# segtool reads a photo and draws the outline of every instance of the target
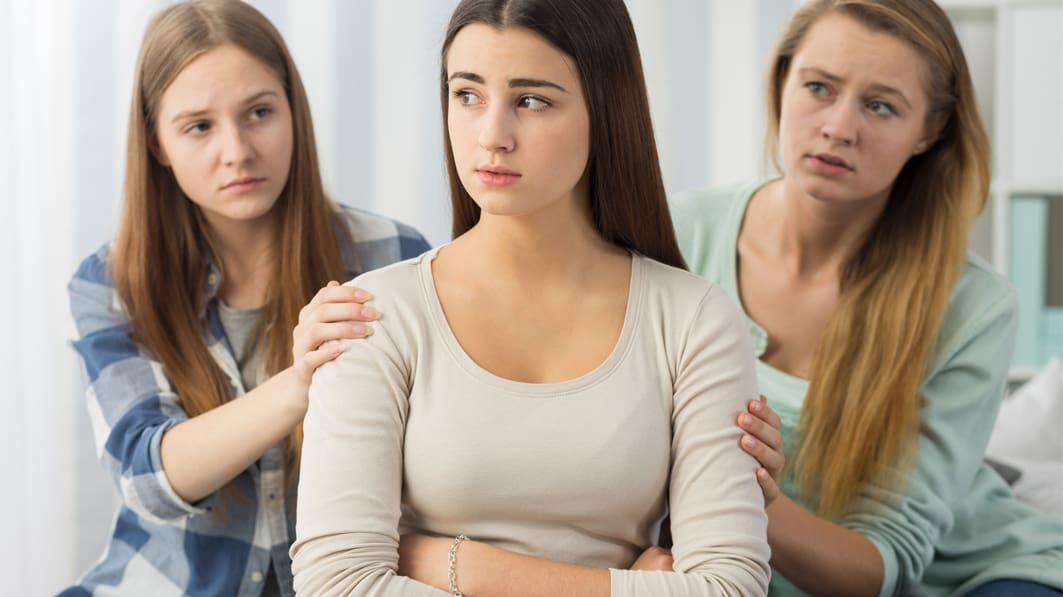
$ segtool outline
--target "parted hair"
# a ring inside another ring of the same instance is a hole
[[[456,35],[466,26],[478,22],[500,29],[518,27],[530,30],[573,59],[577,67],[590,118],[589,197],[593,224],[604,239],[675,267],[686,267],[677,243],[666,200],[639,51],[634,30],[623,0],[463,0],[458,4],[450,20],[442,48],[440,86],[444,131],[444,143],[452,206],[452,234],[456,238],[477,224],[481,211],[459,180],[447,132],[449,88],[447,78],[447,53]]]
[[[769,67],[767,86],[768,147],[776,166],[782,94],[792,61],[810,28],[824,16],[839,14],[910,45],[922,59],[923,83],[929,102],[926,125],[940,132],[930,149],[909,159],[894,181],[884,210],[863,244],[844,267],[838,301],[814,352],[810,387],[798,423],[798,445],[792,461],[798,492],[810,497],[819,514],[836,519],[849,512],[871,483],[896,489],[905,483],[914,455],[920,421],[921,388],[951,294],[965,266],[969,228],[984,207],[989,191],[990,153],[986,130],[977,108],[974,88],[962,49],[947,15],[933,0],[812,0],[801,7],[784,30]]]
[[[129,118],[121,224],[108,261],[117,293],[130,320],[133,339],[158,361],[190,418],[215,408],[232,398],[231,384],[211,355],[204,340],[204,312],[208,259],[221,267],[222,261],[216,258],[210,230],[199,207],[184,194],[171,171],[153,156],[159,105],[163,94],[186,65],[213,48],[232,44],[268,66],[283,84],[292,113],[293,149],[288,180],[274,209],[280,209],[273,270],[254,336],[254,349],[262,351],[266,373],[272,375],[292,364],[292,328],[297,324],[299,311],[327,281],[345,276],[339,245],[342,227],[335,226],[335,209],[323,190],[307,96],[295,66],[280,33],[258,10],[239,0],[188,0],[160,11],[147,26],[137,61]],[[301,442],[301,425],[289,435],[285,448],[289,480],[294,479]]]

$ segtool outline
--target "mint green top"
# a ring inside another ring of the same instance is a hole
[[[1063,589],[1063,518],[1042,513],[1015,500],[1001,478],[981,461],[1000,405],[1016,331],[1016,296],[1005,279],[972,255],[952,296],[937,346],[922,387],[923,405],[916,458],[905,488],[866,491],[856,509],[840,523],[867,536],[881,553],[885,574],[879,595],[961,595],[986,582],[1003,577],[1030,580]],[[749,199],[762,183],[749,183],[711,190],[682,193],[671,197],[672,214],[681,249],[692,271],[718,284],[740,304],[736,272],[738,235]],[[786,454],[794,453],[795,428],[809,382],[756,361],[759,388],[781,418]],[[759,357],[768,345],[767,332],[746,316],[755,351]],[[770,595],[799,595],[804,594],[776,572],[771,581]],[[782,481],[782,491],[794,499],[793,478],[789,476]]]

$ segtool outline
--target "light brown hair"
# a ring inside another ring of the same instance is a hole
[[[454,238],[476,225],[481,211],[459,180],[448,133],[449,90],[446,67],[447,51],[460,30],[471,23],[483,23],[497,28],[518,27],[530,30],[573,59],[577,67],[590,118],[589,197],[593,224],[605,240],[673,266],[686,268],[676,240],[664,190],[639,51],[633,25],[622,0],[463,0],[455,9],[448,26],[442,50],[440,87],[443,119],[445,153],[451,194]]]
[[[172,172],[151,154],[161,96],[185,66],[204,52],[229,44],[242,49],[272,70],[284,86],[292,113],[293,149],[288,180],[274,209],[280,210],[273,271],[254,336],[253,349],[261,350],[266,371],[270,376],[292,364],[292,333],[300,310],[327,281],[345,276],[339,246],[342,227],[334,228],[333,207],[322,186],[308,101],[301,80],[281,35],[263,14],[244,2],[231,0],[192,0],[173,5],[157,14],[146,29],[137,63],[129,118],[122,220],[109,260],[116,291],[130,320],[133,338],[158,360],[190,418],[232,399],[231,385],[211,355],[204,340],[205,285],[209,259],[215,258],[210,232],[199,207],[184,195]],[[295,476],[301,442],[301,425],[291,433],[285,447],[289,483]]]
[[[782,36],[769,68],[767,89],[768,145],[776,165],[782,93],[792,60],[811,27],[827,14],[842,14],[874,32],[886,33],[910,45],[923,58],[930,130],[941,127],[938,137],[928,151],[910,158],[894,180],[885,209],[864,243],[843,270],[838,302],[816,347],[811,372],[811,383],[798,424],[798,447],[792,460],[799,492],[811,498],[818,513],[832,519],[845,515],[872,482],[894,488],[905,483],[917,440],[921,403],[921,387],[951,293],[964,268],[969,228],[987,201],[991,162],[988,138],[977,108],[973,85],[959,41],[945,12],[933,0],[812,0],[795,13]]]

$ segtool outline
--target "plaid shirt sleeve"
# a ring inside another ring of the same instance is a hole
[[[115,292],[107,264],[108,246],[83,260],[68,286],[70,306],[79,337],[72,344],[83,360],[88,377],[87,404],[95,439],[97,455],[103,467],[116,483],[124,503],[138,515],[154,521],[171,521],[208,511],[214,500],[213,495],[192,505],[178,496],[169,483],[162,468],[160,453],[161,439],[165,431],[188,418],[162,370],[161,364],[148,356],[130,338],[130,324]]]

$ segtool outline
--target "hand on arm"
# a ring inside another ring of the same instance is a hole
[[[761,467],[755,472],[763,493],[769,518],[768,536],[772,551],[771,565],[780,573],[800,588],[813,593],[822,592],[858,595],[877,595],[883,575],[882,561],[875,546],[861,534],[819,518],[780,493],[778,485],[785,462],[780,418],[767,404],[762,395],[758,400],[749,401],[745,412],[738,415],[737,423],[745,432],[740,441],[741,448],[758,460]]]
[[[746,433],[740,440],[741,448],[758,460],[761,466],[755,473],[764,495],[766,506],[771,504],[780,494],[779,482],[785,461],[780,418],[768,405],[764,397],[760,396],[758,400],[749,401],[746,411],[738,416],[737,423]]]
[[[299,323],[293,331],[293,348],[294,366],[300,379],[309,385],[313,373],[320,365],[333,359],[341,353],[339,345],[326,343],[332,340],[365,338],[372,333],[372,328],[364,323],[379,319],[379,314],[372,308],[363,304],[372,297],[365,291],[351,286],[341,286],[337,281],[330,281],[300,312]]]
[[[373,308],[362,305],[370,296],[361,289],[339,285],[335,280],[319,291],[301,311],[298,324],[293,331],[293,366],[280,372],[240,398],[177,425],[165,432],[160,449],[163,468],[174,491],[185,501],[193,503],[209,496],[234,478],[290,433],[305,415],[310,381],[315,369],[342,353],[338,344],[325,344],[331,340],[366,337],[372,329],[362,323],[379,317]]]

